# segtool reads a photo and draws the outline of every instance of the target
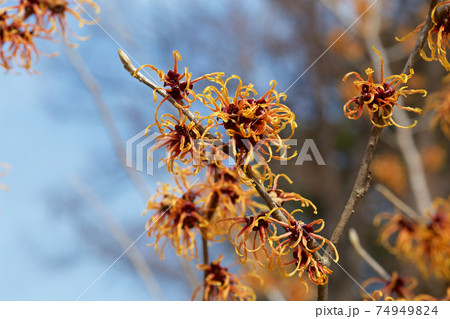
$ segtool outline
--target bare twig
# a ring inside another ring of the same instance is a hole
[[[376,184],[375,189],[379,192],[396,207],[410,218],[415,221],[421,224],[424,219],[422,216],[410,207],[400,199],[386,187],[380,184]]]
[[[76,176],[71,179],[71,183],[80,196],[91,206],[93,211],[98,215],[110,231],[112,235],[122,249],[127,250],[127,256],[140,277],[150,295],[159,300],[164,300],[164,298],[155,276],[148,265],[147,262],[137,247],[133,245],[133,241],[117,221],[114,220],[113,216],[101,200],[87,184],[80,176]]]
[[[371,176],[370,178],[369,169],[379,137],[382,131],[382,128],[373,126],[370,134],[368,143],[361,164],[353,189],[345,207],[330,239],[335,245],[337,245],[344,232],[347,225],[350,219],[353,214],[358,203],[366,194],[370,186]]]
[[[383,267],[374,259],[370,256],[366,250],[362,247],[357,233],[355,229],[350,227],[349,232],[349,238],[355,250],[360,256],[364,260],[372,267],[372,269],[384,279],[388,281],[390,281],[390,277],[391,277]]]
[[[330,239],[333,244],[337,245],[360,199],[366,195],[370,185],[369,167],[373,158],[374,150],[382,130],[381,128],[373,127],[372,128],[367,147],[351,194]],[[419,37],[404,67],[403,73],[407,73],[413,66],[417,60],[420,54],[420,52],[426,40],[428,32],[431,26],[431,12],[438,0],[431,0],[429,12],[425,23],[420,32]],[[318,300],[323,301],[328,300],[328,285],[318,286]],[[324,256],[326,266],[332,262]],[[326,251],[328,255],[332,252],[329,246]]]
[[[219,197],[217,192],[216,190],[212,196],[206,211],[206,217],[208,222],[210,221],[217,207]],[[208,265],[209,265],[210,261],[209,260],[209,252],[207,236],[206,230],[202,237],[203,260],[203,264]],[[214,173],[214,180],[216,183],[218,179],[218,175],[217,168]],[[204,270],[204,280],[205,282],[208,275],[208,270]],[[203,300],[206,301],[205,296],[205,294],[203,294]]]

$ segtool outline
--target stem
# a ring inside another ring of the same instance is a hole
[[[354,228],[350,228],[349,231],[349,235],[350,241],[356,251],[360,257],[367,262],[376,273],[381,277],[387,281],[391,281],[391,277],[383,267],[372,257],[369,254],[361,245],[358,234]]]
[[[208,222],[211,220],[217,206],[219,197],[217,191],[215,191],[211,198],[210,202],[206,211],[206,217]],[[208,265],[209,265],[210,261],[209,260],[209,256],[208,241],[206,237],[206,231],[202,236],[203,261],[203,264]],[[216,168],[215,170],[214,177],[214,181],[217,182],[218,178],[218,173]],[[206,280],[207,275],[208,277],[208,270],[204,270],[204,283]],[[205,296],[205,294],[203,294],[203,301],[206,301]]]
[[[375,148],[382,130],[383,129],[374,126],[372,128],[368,143],[353,189],[336,227],[333,232],[330,241],[336,246],[344,232],[345,229],[360,199],[365,196],[369,188],[370,184],[369,167],[372,160]],[[431,0],[429,11],[425,23],[420,32],[419,37],[403,69],[403,73],[409,73],[409,71],[417,61],[423,46],[427,38],[427,34],[431,27],[431,13],[437,2],[437,0]],[[328,284],[322,286],[318,286],[318,301],[324,301],[328,300]],[[327,257],[331,255],[331,248],[327,246],[326,253],[323,257],[325,267],[326,266],[330,266],[331,260]]]
[[[410,207],[399,198],[386,187],[380,184],[376,184],[375,186],[375,190],[376,190],[381,194],[403,213],[416,222],[419,223],[425,224],[426,219],[422,217],[422,216]]]

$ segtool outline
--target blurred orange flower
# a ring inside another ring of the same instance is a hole
[[[401,258],[405,258],[414,262],[424,277],[434,276],[438,278],[443,278],[448,280],[450,277],[450,247],[448,244],[450,241],[450,196],[447,200],[440,198],[436,198],[433,202],[433,209],[426,212],[426,218],[418,218],[415,220],[410,219],[399,213],[394,214],[384,213],[377,215],[374,221],[375,225],[379,226],[383,220],[388,221],[381,227],[379,238],[379,242],[392,253]]]
[[[146,224],[147,235],[150,237],[155,237],[155,242],[149,246],[155,246],[156,253],[160,252],[161,258],[164,257],[163,253],[164,247],[169,240],[176,253],[189,259],[198,258],[198,250],[196,240],[197,233],[200,232],[203,237],[208,236],[207,228],[209,224],[202,209],[202,200],[199,193],[196,188],[189,185],[186,179],[178,176],[177,182],[177,186],[173,187],[167,184],[163,184],[158,188],[157,193],[149,199],[145,212],[152,210],[156,211]],[[162,244],[160,242],[164,236],[165,240]]]
[[[427,172],[436,173],[440,172],[445,166],[447,162],[447,153],[444,147],[435,144],[433,145],[424,146],[424,147],[420,149],[420,152],[424,167]]]
[[[68,25],[66,19],[69,14],[79,21],[80,28],[85,24],[92,24],[96,22],[84,19],[81,15],[84,9],[81,5],[86,4],[94,8],[96,13],[99,14],[99,8],[95,2],[88,0],[69,1],[65,0],[21,0],[18,4],[9,6],[4,8],[0,8],[0,65],[7,70],[12,69],[12,63],[13,61],[20,67],[31,70],[33,55],[36,60],[41,53],[36,49],[34,40],[38,38],[50,40],[55,38],[59,30],[68,45],[74,45],[68,42],[67,34]],[[87,39],[75,35],[79,40]],[[0,4],[6,2],[0,0]]]
[[[404,196],[407,191],[407,173],[406,168],[403,162],[396,155],[388,153],[383,153],[375,157],[371,164],[370,169],[375,181],[379,182],[381,184],[386,186],[399,196]]]
[[[422,48],[421,55],[424,60],[429,61],[439,60],[446,70],[450,72],[450,64],[447,58],[447,47],[450,47],[449,37],[450,29],[450,1],[442,1],[436,5],[431,14],[432,22],[432,26],[428,32],[428,46],[431,52],[429,57]],[[426,22],[422,22],[414,31],[402,38],[395,38],[399,41],[402,41],[419,32]]]
[[[371,278],[363,282],[361,286],[366,290],[370,285],[375,284],[382,284],[383,286],[378,291],[382,292],[377,294],[380,298],[384,296],[385,300],[390,300],[395,298],[395,300],[402,299],[407,300],[411,300],[415,297],[412,291],[417,285],[417,280],[414,278],[403,278],[399,276],[397,272],[393,272],[389,281],[382,278]],[[377,299],[373,298],[376,300],[381,300]]]

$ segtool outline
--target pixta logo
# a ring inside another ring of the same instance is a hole
[[[279,161],[280,165],[288,165],[288,159],[285,158],[289,151],[297,150],[297,154],[295,158],[289,158],[289,164],[294,162],[295,166],[303,165],[306,162],[314,162],[318,165],[325,165],[325,162],[316,144],[313,139],[305,139],[300,148],[297,139],[282,140],[281,146],[279,140],[262,139],[256,143],[252,143],[248,140],[240,139],[240,145],[253,154],[251,164],[264,164],[264,162],[257,154],[267,149],[267,145],[272,148],[273,155],[282,157]],[[156,138],[160,133],[152,131],[147,131],[144,129],[129,139],[126,143],[126,167],[133,167],[140,172],[144,172],[149,175],[154,175],[155,172],[165,165],[161,160],[155,161],[150,161],[149,158],[155,159],[152,153],[152,149],[157,143]],[[231,151],[236,144],[233,140],[223,141],[216,139],[211,140],[205,139],[193,140],[192,151],[192,163],[195,165],[200,165],[202,161],[215,161],[220,160],[227,165],[234,165],[234,159],[221,151],[226,143]],[[161,158],[166,158],[166,155]]]

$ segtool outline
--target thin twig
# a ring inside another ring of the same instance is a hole
[[[366,194],[370,186],[371,177],[370,176],[369,169],[379,137],[383,129],[381,128],[373,126],[370,134],[368,143],[361,164],[353,189],[345,207],[330,239],[333,244],[337,245],[344,232],[347,225],[350,219],[353,214],[358,203]]]
[[[333,244],[337,245],[360,199],[366,195],[370,185],[369,167],[373,158],[374,150],[382,130],[381,128],[373,127],[372,128],[367,147],[351,194],[330,239]],[[430,9],[425,23],[420,32],[419,38],[416,43],[404,67],[404,73],[408,72],[413,66],[417,60],[420,54],[420,52],[426,40],[428,32],[431,26],[431,12],[438,0],[431,0]],[[328,284],[318,287],[318,301],[324,301],[328,300]],[[324,256],[324,263],[326,266],[331,264],[331,260],[327,259],[327,255],[331,254],[331,247],[329,246],[325,252],[329,253]]]
[[[361,245],[358,234],[354,228],[350,228],[349,231],[349,239],[355,250],[361,258],[367,262],[372,269],[384,279],[387,281],[391,281],[391,277],[387,272],[375,259],[371,257],[368,253]]]
[[[206,211],[206,218],[209,223],[214,214],[217,207],[219,197],[217,192],[216,190],[212,196]],[[203,260],[203,264],[208,265],[209,265],[210,261],[209,260],[209,252],[207,236],[206,230],[202,237]],[[214,182],[218,182],[218,173],[216,168],[214,171]],[[209,272],[208,270],[204,270],[204,282],[205,282]],[[206,301],[205,296],[205,294],[203,294],[203,300]]]
[[[420,214],[410,207],[405,203],[386,187],[385,186],[380,184],[376,184],[374,188],[402,212],[404,213],[410,218],[415,221],[419,223],[423,223],[424,219]]]
[[[127,256],[136,271],[144,284],[148,292],[158,300],[164,300],[163,294],[159,286],[155,276],[148,265],[147,262],[137,247],[132,245],[133,241],[119,223],[115,221],[112,215],[101,200],[93,191],[81,177],[75,176],[70,182],[79,195],[91,206],[93,211],[98,215],[110,231],[112,235],[119,245],[125,250],[131,247],[127,252]]]

